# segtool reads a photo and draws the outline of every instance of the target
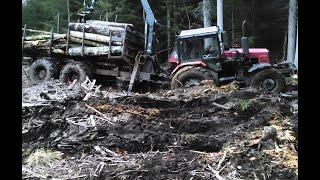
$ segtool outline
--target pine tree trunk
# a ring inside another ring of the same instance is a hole
[[[68,25],[70,22],[70,9],[69,0],[67,0],[67,6],[68,20]]]
[[[294,63],[297,69],[298,69],[298,25],[297,27],[296,39],[296,43],[295,54]]]
[[[167,12],[167,18],[166,16],[167,20],[167,43],[168,55],[169,53],[169,49],[171,45],[171,39],[170,24],[170,11],[169,0],[166,0]]]
[[[217,24],[220,29],[223,30],[223,0],[217,0]],[[211,6],[210,7],[211,9]]]
[[[204,27],[208,27],[212,26],[211,19],[211,12],[212,4],[210,0],[203,0],[203,25]],[[205,39],[204,46],[204,48],[206,48],[212,44],[212,40],[211,42],[210,39]]]
[[[106,9],[106,19],[107,23],[109,18],[108,17],[108,9]],[[106,6],[108,3],[108,1],[106,0]]]
[[[211,6],[212,8],[211,4],[212,5],[210,0],[203,0],[203,21],[204,27],[208,27],[212,26],[211,19]]]
[[[283,54],[282,61],[285,61],[286,59],[286,54],[287,56],[286,49],[287,51],[287,46],[288,42],[287,44],[287,39],[288,35],[287,37],[287,32],[285,32],[284,42],[283,47]]]
[[[235,37],[234,28],[234,0],[232,0],[232,21],[231,19],[232,23],[232,45],[233,47],[235,40],[234,42]]]
[[[255,0],[252,0],[252,35],[250,36],[255,37],[255,8],[256,10],[255,5]],[[255,45],[254,40],[253,38],[252,44],[253,48]]]
[[[295,48],[296,30],[296,0],[290,0],[289,5],[289,10],[288,27],[288,40],[287,61],[292,63],[294,62]]]
[[[223,0],[217,0],[217,24],[221,31],[223,31],[224,27],[223,26]],[[223,51],[224,50],[224,46],[223,42],[220,43],[221,51]],[[219,35],[220,37],[221,39],[221,34]]]
[[[176,30],[176,24],[177,26],[176,17],[176,13],[175,15],[176,9],[176,0],[173,0],[173,28],[175,32]],[[175,35],[177,35],[176,32]]]

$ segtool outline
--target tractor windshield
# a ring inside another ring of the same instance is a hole
[[[210,36],[191,38],[181,39],[179,43],[180,49],[180,55],[179,59],[183,61],[192,61],[201,60],[205,58],[211,57],[215,57],[219,56],[220,49],[219,46],[218,35],[213,35],[215,36]]]

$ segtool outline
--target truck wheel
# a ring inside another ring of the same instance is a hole
[[[29,75],[31,82],[31,83],[38,84],[49,80],[54,77],[57,71],[56,66],[56,64],[49,58],[43,58],[37,60],[32,63],[29,69]]]
[[[188,66],[179,70],[173,77],[171,81],[171,89],[174,89],[182,87],[187,87],[194,84],[198,84],[203,80],[208,79],[212,79],[216,73],[210,70],[199,67],[192,67]]]
[[[265,69],[258,72],[251,77],[250,83],[251,85],[260,89],[263,91],[268,92],[273,92],[278,93],[284,90],[286,84],[285,79],[283,76],[274,69]]]
[[[78,83],[85,81],[87,75],[89,78],[91,74],[89,68],[86,64],[79,62],[70,62],[63,67],[60,73],[60,77],[59,78],[61,82],[66,83],[72,83],[76,78]]]

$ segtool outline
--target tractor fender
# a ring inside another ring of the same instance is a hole
[[[267,63],[261,63],[257,64],[253,64],[253,65],[248,71],[249,73],[254,72],[258,70],[269,68],[273,67],[272,66],[271,64]]]
[[[198,61],[194,62],[189,62],[180,64],[176,66],[174,70],[173,70],[171,74],[172,76],[178,71],[183,68],[185,70],[187,70],[195,66],[200,66],[204,67],[208,66],[203,62],[201,61]]]

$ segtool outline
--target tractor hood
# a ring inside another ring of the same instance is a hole
[[[250,58],[254,58],[258,59],[258,62],[261,63],[270,63],[269,60],[269,50],[264,48],[250,48],[248,57]],[[223,52],[223,55],[227,58],[233,58],[236,56],[236,52],[237,50],[240,54],[241,53],[243,52],[241,48],[236,48],[238,49],[228,50]]]

